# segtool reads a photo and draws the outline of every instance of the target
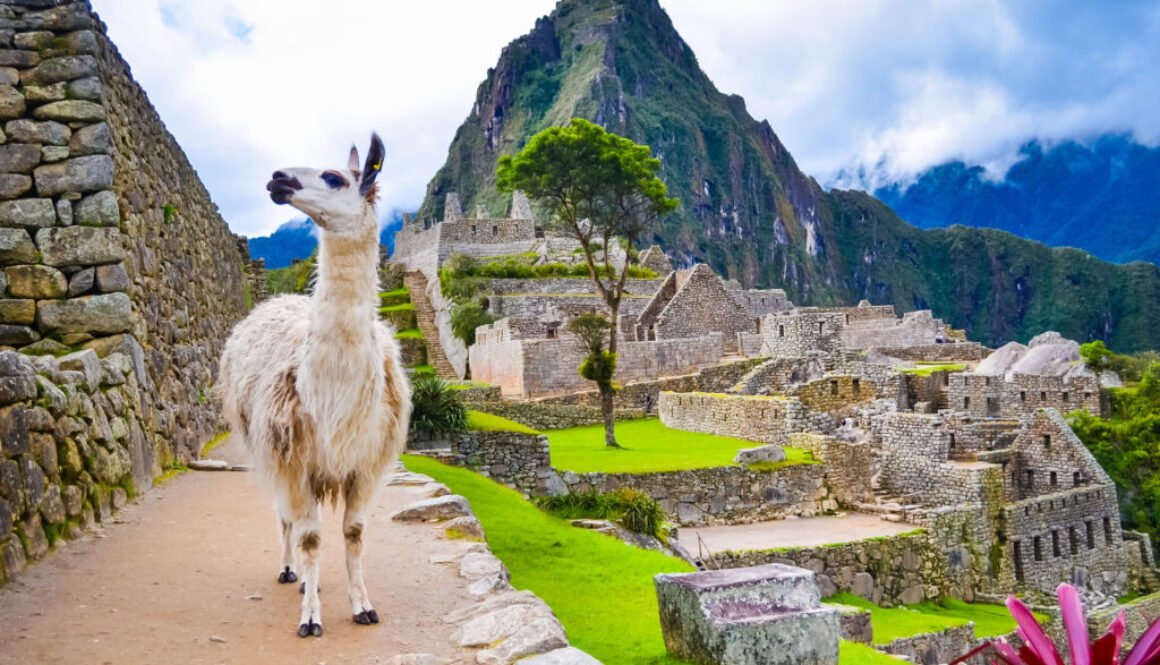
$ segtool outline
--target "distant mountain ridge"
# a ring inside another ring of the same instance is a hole
[[[308,217],[284,223],[269,236],[251,238],[247,239],[251,257],[265,259],[267,269],[276,269],[288,267],[294,260],[305,259],[311,255],[317,246],[317,238],[315,225]],[[395,215],[391,221],[385,225],[380,234],[380,242],[388,248],[388,252],[393,252],[395,235],[401,226],[401,216]]]
[[[1149,148],[1124,135],[1113,134],[1101,136],[1086,144],[1069,141],[1046,148],[1034,141],[1026,144],[1002,181],[989,178],[982,168],[956,161],[936,166],[920,174],[911,185],[894,184],[874,190],[874,195],[889,205],[901,218],[924,229],[959,225],[1000,229],[1053,246],[1069,246],[1084,249],[1103,259],[1121,263],[1138,260],[1160,263],[1160,148]]]
[[[496,159],[519,149],[539,130],[579,115],[652,148],[663,164],[662,177],[683,205],[646,243],[658,242],[679,267],[703,260],[722,274],[751,286],[784,287],[793,301],[805,305],[850,304],[864,298],[905,311],[927,307],[977,340],[994,346],[1052,330],[1082,341],[1100,338],[1123,352],[1160,346],[1160,269],[1150,264],[1110,265],[1077,250],[1057,250],[998,231],[959,227],[925,231],[905,223],[885,205],[862,191],[826,191],[799,169],[768,123],[753,119],[741,98],[717,91],[656,0],[564,0],[528,34],[510,42],[478,88],[476,100],[449,147],[447,161],[431,180],[418,219],[438,221],[448,192],[457,192],[466,211],[481,205],[491,214],[502,215],[511,201],[495,189]]]

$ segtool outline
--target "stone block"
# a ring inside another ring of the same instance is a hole
[[[67,86],[66,95],[71,99],[77,99],[93,101],[100,101],[103,99],[104,89],[100,79],[96,77],[88,77],[68,82]]]
[[[3,499],[0,499],[0,542],[6,539],[11,535],[14,519],[13,512],[10,504]]]
[[[4,324],[0,324],[0,345],[13,346],[19,347],[39,340],[39,333],[35,330],[28,326]]]
[[[62,82],[45,85],[25,85],[23,89],[25,97],[28,102],[39,103],[63,100],[66,96],[66,84]]]
[[[65,371],[77,371],[84,375],[86,384],[90,392],[97,390],[100,385],[103,374],[103,367],[100,359],[92,349],[85,349],[62,357],[58,359],[60,370]]]
[[[68,144],[72,154],[77,155],[107,154],[112,146],[112,139],[108,124],[101,122],[83,127],[74,132]]]
[[[127,271],[123,263],[108,265],[103,265],[96,268],[96,281],[98,290],[103,293],[120,292],[125,292],[129,291],[131,284]]]
[[[14,143],[8,143],[0,146],[0,171],[8,173],[29,173],[40,163],[41,155],[40,146],[34,144]]]
[[[73,204],[74,208],[74,220],[76,224],[87,226],[117,226],[120,221],[119,205],[115,194],[110,191],[103,191],[83,198]]]
[[[40,515],[36,514],[22,522],[17,530],[20,535],[20,541],[25,545],[25,553],[28,559],[35,560],[40,559],[48,553],[49,545],[46,535],[42,527]]]
[[[39,257],[37,250],[28,232],[20,228],[8,228],[0,227],[0,265],[8,265],[24,263],[31,263],[37,261]]]
[[[95,56],[86,55],[67,56],[45,59],[35,66],[21,73],[22,84],[39,86],[99,75],[99,67]]]
[[[34,177],[38,193],[43,196],[47,196],[71,192],[90,192],[110,188],[113,183],[113,161],[108,155],[91,155],[71,158],[64,161],[40,166],[34,170]]]
[[[50,484],[47,489],[39,507],[40,515],[44,521],[49,524],[60,524],[64,522],[66,518],[66,512],[59,485]]]
[[[17,49],[38,51],[49,44],[52,40],[55,34],[50,31],[35,31],[31,32],[19,33],[13,37],[13,44]]]
[[[86,293],[92,289],[95,283],[96,268],[88,267],[75,273],[69,278],[68,297],[75,297]]]
[[[6,201],[0,201],[0,226],[7,227],[50,227],[55,224],[56,218],[54,205],[52,199],[42,198],[21,199]]]
[[[0,299],[0,323],[6,324],[23,325],[30,325],[34,323],[36,310],[35,301],[30,299]]]
[[[69,144],[72,131],[67,125],[53,121],[38,122],[30,119],[18,119],[7,122],[4,129],[10,140],[18,143],[39,144],[65,146]]]
[[[32,186],[32,179],[30,176],[21,174],[0,174],[0,200],[5,200],[17,198],[30,190]]]
[[[41,149],[41,161],[44,163],[53,163],[61,161],[69,157],[69,149],[65,146],[43,146]]]
[[[35,109],[33,115],[36,119],[47,120],[55,120],[65,122],[94,122],[106,120],[105,108],[100,104],[94,102],[82,100],[62,100],[48,103]]]
[[[786,454],[783,448],[777,445],[772,444],[753,448],[748,448],[739,450],[734,460],[737,464],[751,464],[765,462],[778,462],[786,460]]]
[[[42,326],[49,331],[61,333],[82,333],[110,334],[128,332],[132,329],[132,304],[128,296],[122,293],[84,296],[70,300],[56,301],[42,301],[38,303],[38,315]]]
[[[810,571],[780,564],[685,574],[658,575],[655,579],[663,634],[669,654],[685,660],[706,665],[837,665],[840,631],[838,610],[821,607],[819,592]]]
[[[26,108],[26,102],[24,96],[16,88],[11,85],[0,85],[0,119],[11,119],[18,118],[24,115]]]
[[[412,522],[422,522],[443,521],[465,516],[473,515],[470,505],[464,497],[457,495],[448,495],[418,502],[401,510],[392,516],[393,521]]]
[[[67,292],[68,282],[62,272],[50,266],[35,264],[29,265],[16,265],[7,267],[5,271],[9,286],[9,295],[16,298],[48,299],[64,297]]]
[[[7,86],[16,86],[19,82],[19,70],[11,67],[0,67],[0,85]]]
[[[64,198],[56,202],[55,207],[56,215],[58,223],[62,226],[71,226],[73,223],[73,212],[72,203]]]
[[[119,229],[73,226],[62,228],[42,229],[37,232],[36,241],[44,263],[51,266],[87,266],[119,262],[123,256]]]
[[[35,371],[31,361],[21,354],[11,351],[0,351],[0,405],[35,399],[37,392],[35,381]]]
[[[30,451],[30,433],[26,409],[21,406],[11,406],[0,409],[0,452],[7,457],[15,457]]]

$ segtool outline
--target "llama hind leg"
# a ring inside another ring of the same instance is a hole
[[[301,515],[294,521],[294,530],[297,536],[303,583],[303,595],[298,633],[299,637],[322,636],[321,605],[319,595],[319,575],[320,521],[318,504],[311,499],[309,509],[295,514]]]
[[[366,522],[367,507],[373,495],[374,485],[372,480],[354,476],[344,485],[344,496],[345,510],[343,524],[343,530],[346,547],[346,561],[349,583],[349,596],[352,608],[352,617],[355,622],[364,625],[379,623],[379,616],[372,606],[364,582],[362,562],[362,536]]]
[[[279,496],[275,503],[275,507],[279,523],[282,550],[281,567],[277,579],[279,584],[291,584],[299,580],[295,570],[293,535],[293,516],[287,496]]]

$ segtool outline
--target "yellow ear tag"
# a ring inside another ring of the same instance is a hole
[[[377,171],[381,169],[381,162],[374,164],[373,170]]]

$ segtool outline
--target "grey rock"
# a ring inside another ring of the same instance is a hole
[[[476,580],[491,576],[499,575],[505,577],[509,576],[503,563],[491,553],[471,552],[464,556],[460,564],[460,576],[470,580]]]
[[[126,292],[131,288],[131,283],[126,269],[123,263],[109,265],[103,265],[96,268],[96,279],[98,290],[103,293],[120,292]]]
[[[115,293],[81,297],[64,301],[42,301],[38,303],[38,314],[42,327],[47,330],[60,333],[71,333],[82,332],[102,334],[129,332],[132,327],[132,304],[128,296],[122,293]]]
[[[79,30],[62,35],[52,42],[47,49],[38,49],[43,57],[49,57],[65,55],[97,54],[98,44],[95,33],[91,30]]]
[[[91,155],[71,158],[65,161],[40,166],[34,170],[34,177],[38,193],[43,196],[47,196],[71,192],[88,192],[111,188],[113,181],[113,161],[108,155]]]
[[[70,352],[70,348],[55,340],[49,339],[43,339],[20,349],[20,353],[33,356],[54,356]]]
[[[39,51],[50,43],[54,37],[54,33],[50,31],[35,31],[31,32],[19,33],[13,37],[13,45],[18,49]]]
[[[0,345],[15,346],[21,346],[35,342],[40,339],[39,332],[28,326],[0,324]]]
[[[11,535],[13,524],[13,514],[11,506],[6,500],[0,498],[0,541],[6,540]]]
[[[21,406],[11,406],[0,409],[0,449],[6,457],[14,457],[29,452],[31,448],[30,430],[27,417],[27,410]]]
[[[12,199],[22,195],[30,190],[32,186],[32,179],[30,176],[21,174],[0,174],[0,200]]]
[[[4,567],[6,576],[10,579],[13,575],[23,569],[26,564],[26,558],[23,549],[19,540],[15,538],[10,538],[7,543],[0,547],[0,563]]]
[[[91,290],[95,283],[96,268],[90,267],[74,273],[69,280],[68,293],[69,297],[73,297],[81,295]]]
[[[30,455],[23,455],[20,461],[22,474],[24,478],[24,488],[29,508],[35,511],[44,495],[46,483],[46,478],[44,472],[38,464],[34,461]]]
[[[42,229],[37,232],[36,241],[44,263],[51,266],[60,266],[95,265],[118,262],[122,259],[121,235],[118,229],[74,226],[62,228]]]
[[[483,578],[469,584],[467,589],[469,594],[474,597],[482,597],[491,594],[510,590],[511,586],[508,580],[502,575],[496,575]]]
[[[33,113],[34,118],[45,120],[56,120],[66,122],[92,122],[103,121],[106,117],[105,108],[101,105],[94,102],[82,100],[65,100],[51,102],[36,108]]]
[[[23,24],[26,29],[50,29],[57,32],[87,29],[93,27],[93,19],[86,3],[79,2],[67,3],[58,3],[53,0],[22,0],[22,4],[31,5],[52,5],[39,11],[27,12],[23,15]]]
[[[774,444],[751,448],[747,448],[739,450],[734,460],[736,463],[745,464],[750,464],[766,462],[778,462],[786,460],[786,453],[782,447]]]
[[[11,85],[0,85],[0,118],[5,119],[9,119],[18,118],[24,115],[26,108],[26,102],[24,96],[16,88]]]
[[[41,60],[37,53],[31,51],[9,50],[0,51],[0,66],[12,66],[22,68],[35,66]]]
[[[73,132],[67,125],[53,121],[38,122],[28,119],[18,119],[7,122],[4,129],[10,140],[18,143],[41,144],[63,146],[68,145]]]
[[[45,85],[25,85],[23,89],[26,100],[33,103],[39,103],[63,100],[66,98],[66,84],[62,82]]]
[[[541,618],[525,625],[517,632],[493,647],[479,652],[475,660],[482,665],[508,665],[527,657],[552,651],[568,646],[567,639],[561,626],[555,619]]]
[[[866,572],[860,572],[855,574],[851,592],[856,595],[865,599],[871,599],[874,591],[874,581],[872,576]]]
[[[65,146],[43,146],[41,149],[41,161],[45,163],[53,163],[61,161],[69,157],[69,149]]]
[[[94,350],[86,349],[62,357],[58,359],[59,366],[62,371],[76,371],[83,374],[90,393],[99,389],[103,373],[102,363]]]
[[[98,446],[93,447],[93,456],[91,460],[92,472],[96,479],[108,485],[117,485],[128,477],[131,470],[131,460],[127,451],[120,446],[114,445],[109,448]]]
[[[540,604],[521,604],[509,606],[475,618],[464,624],[457,633],[456,641],[460,647],[479,647],[491,645],[508,638],[520,631],[526,625],[540,619],[556,620],[547,605]]]
[[[102,101],[104,93],[104,88],[99,78],[95,77],[89,77],[68,82],[66,93],[69,98],[93,101],[98,102]]]
[[[519,665],[600,665],[600,661],[580,649],[573,647],[567,647],[521,660]]]
[[[12,506],[15,513],[20,513],[24,504],[23,493],[23,482],[20,474],[18,461],[12,460],[0,460],[0,495],[7,499]]]
[[[81,514],[83,507],[83,492],[79,487],[71,485],[65,485],[61,491],[61,495],[65,508],[67,516],[72,517],[76,517]]]
[[[450,537],[477,540],[483,540],[485,536],[482,526],[474,516],[457,517],[447,522],[444,527],[444,533]]]
[[[44,198],[27,198],[9,201],[0,201],[0,226],[7,227],[50,227],[54,225],[56,220],[55,208],[52,200]]]
[[[41,155],[41,149],[39,145],[18,143],[8,143],[0,146],[0,171],[11,173],[28,173],[40,163]]]
[[[446,624],[460,624],[480,616],[491,613],[504,608],[516,605],[540,604],[544,602],[534,594],[528,591],[511,591],[494,596],[483,602],[450,612],[443,619]]]
[[[67,280],[61,271],[46,265],[33,264],[8,266],[5,270],[9,286],[9,295],[18,298],[48,299],[66,296],[68,285]]]
[[[41,524],[41,517],[37,514],[27,519],[18,526],[17,530],[25,547],[25,553],[28,559],[37,560],[43,557],[48,553],[49,545],[47,538]]]
[[[19,83],[19,70],[11,67],[0,67],[0,85],[9,86],[13,86]]]
[[[41,86],[54,83],[63,82],[86,77],[97,76],[99,72],[99,66],[95,57],[87,55],[65,56],[46,59],[34,67],[23,72],[21,76],[23,84]]]
[[[73,207],[71,202],[63,199],[57,201],[55,207],[57,222],[62,226],[69,226],[73,224]]]
[[[399,511],[392,516],[393,521],[410,522],[428,522],[445,521],[459,517],[473,515],[470,505],[464,497],[457,495],[451,495],[420,501]]]
[[[40,514],[44,521],[50,524],[60,524],[64,522],[67,516],[59,485],[50,484],[47,489],[40,503]]]
[[[69,142],[70,152],[76,155],[103,154],[108,153],[112,146],[112,138],[108,125],[102,122],[83,127],[74,132]]]
[[[74,220],[76,224],[88,226],[117,226],[120,221],[120,211],[116,195],[110,191],[103,191],[83,198],[73,204],[74,208]]]
[[[30,325],[34,323],[36,310],[35,301],[30,299],[0,299],[0,323],[15,325]]]
[[[28,232],[20,228],[0,228],[0,264],[6,265],[35,262],[39,256]]]

